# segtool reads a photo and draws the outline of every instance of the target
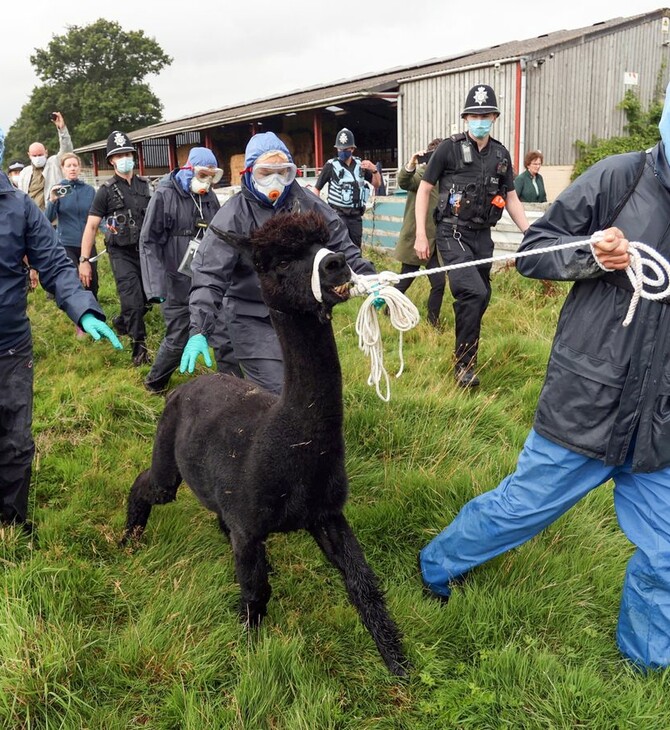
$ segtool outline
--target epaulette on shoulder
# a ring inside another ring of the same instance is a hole
[[[458,142],[463,140],[466,139],[466,133],[464,132],[459,132],[461,133],[454,134],[449,137],[449,139],[453,142]]]

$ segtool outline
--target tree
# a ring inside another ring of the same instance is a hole
[[[29,59],[43,85],[34,88],[29,101],[22,108],[19,118],[9,129],[6,142],[6,157],[25,157],[29,144],[37,140],[44,142],[52,152],[58,149],[57,133],[48,118],[51,111],[62,111],[75,146],[80,146],[106,138],[111,131],[118,128],[126,132],[159,122],[162,118],[162,104],[144,80],[146,76],[158,73],[172,62],[154,39],[146,37],[143,31],[124,31],[117,22],[100,19],[86,27],[67,26],[67,34],[53,37],[46,49],[38,49]]]

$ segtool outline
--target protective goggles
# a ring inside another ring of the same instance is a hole
[[[212,166],[197,166],[186,165],[181,169],[192,170],[195,178],[200,181],[215,184],[221,180],[224,171],[220,168]]]
[[[291,163],[277,163],[271,164],[265,163],[261,163],[252,167],[251,172],[253,179],[258,185],[263,186],[276,179],[284,186],[288,186],[295,180],[297,173],[297,168],[295,164]]]

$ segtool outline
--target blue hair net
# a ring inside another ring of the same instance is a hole
[[[195,147],[190,150],[187,162],[186,167],[192,169],[180,169],[175,176],[185,191],[189,191],[190,187],[190,183],[193,176],[193,167],[198,166],[212,166],[217,167],[218,165],[216,157],[210,149],[203,147]]]
[[[283,141],[274,132],[264,132],[252,136],[247,145],[245,152],[245,163],[246,169],[242,177],[242,182],[252,193],[257,199],[264,203],[271,205],[264,194],[260,193],[255,187],[250,170],[258,158],[266,153],[277,152],[281,153],[286,156],[288,162],[293,162],[292,156]],[[274,205],[279,205],[284,200],[288,193],[290,186],[288,186]]]

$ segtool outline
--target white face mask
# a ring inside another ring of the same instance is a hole
[[[207,181],[199,180],[194,176],[191,180],[190,184],[190,188],[192,192],[196,194],[203,195],[209,191],[211,186],[211,182]]]
[[[18,187],[19,175],[20,174],[13,174],[15,175],[10,175],[9,178],[10,182],[16,187]]]
[[[274,174],[264,178],[263,183],[259,183],[258,181],[252,178],[253,184],[259,193],[261,193],[268,201],[274,205],[279,199],[287,186],[284,185],[279,175]]]
[[[38,156],[30,156],[31,163],[34,167],[38,168],[42,168],[45,166],[47,159],[46,155],[40,155]]]

